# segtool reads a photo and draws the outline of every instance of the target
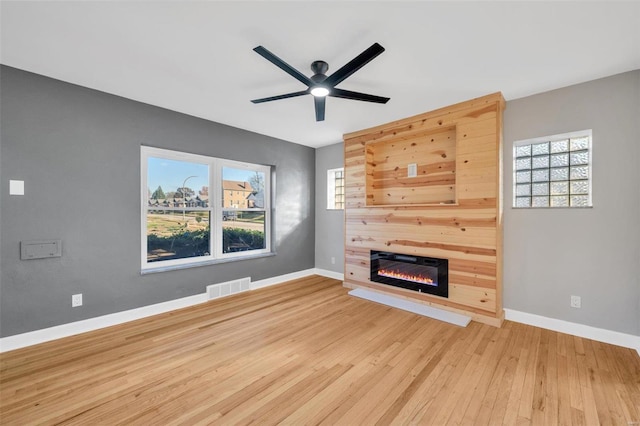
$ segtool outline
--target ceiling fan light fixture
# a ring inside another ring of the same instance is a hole
[[[323,86],[317,86],[313,88],[312,88],[310,92],[313,96],[318,97],[324,97],[328,95],[330,90]]]

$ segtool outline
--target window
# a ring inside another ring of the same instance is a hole
[[[328,197],[327,202],[327,209],[344,209],[345,205],[345,193],[344,168],[337,168],[328,170],[327,175],[327,193]]]
[[[558,207],[592,207],[591,174],[591,145],[592,133],[590,129],[582,131],[515,142],[513,147],[514,189],[513,207],[517,208]]]
[[[240,258],[270,252],[270,190],[271,168],[267,166],[238,162],[210,157],[148,147],[141,147],[142,215],[142,270],[195,264],[223,259]],[[231,199],[233,193],[240,194]]]

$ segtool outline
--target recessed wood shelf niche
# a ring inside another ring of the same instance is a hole
[[[345,287],[354,288],[363,287],[471,316],[475,321],[500,326],[504,317],[502,305],[502,242],[501,167],[502,119],[505,102],[500,92],[375,127],[344,135],[346,194],[345,221]],[[426,294],[370,281],[370,256],[372,250],[449,260],[448,297]]]
[[[373,141],[366,144],[366,202],[367,206],[386,205],[409,205],[452,204],[456,203],[456,126],[416,133],[405,138],[377,142]]]

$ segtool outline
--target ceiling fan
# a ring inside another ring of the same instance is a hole
[[[378,42],[374,44],[328,77],[325,73],[328,71],[328,64],[324,61],[318,60],[311,63],[311,70],[315,73],[309,78],[282,60],[262,46],[258,46],[253,50],[275,65],[283,70],[299,81],[308,86],[306,90],[252,100],[255,104],[310,94],[314,97],[316,121],[323,121],[325,117],[325,108],[326,96],[385,104],[390,98],[377,96],[340,89],[335,87],[358,70],[386,50]]]

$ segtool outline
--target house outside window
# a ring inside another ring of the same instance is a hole
[[[194,265],[225,259],[243,258],[271,252],[270,167],[266,166],[149,147],[141,147],[142,215],[141,261],[143,270],[159,269]],[[239,197],[230,198],[232,193],[238,193]]]
[[[327,209],[332,209],[339,210],[345,208],[345,189],[344,168],[336,168],[327,170]]]
[[[592,130],[587,130],[574,132],[514,142],[513,151],[513,208],[579,208],[592,206]]]

